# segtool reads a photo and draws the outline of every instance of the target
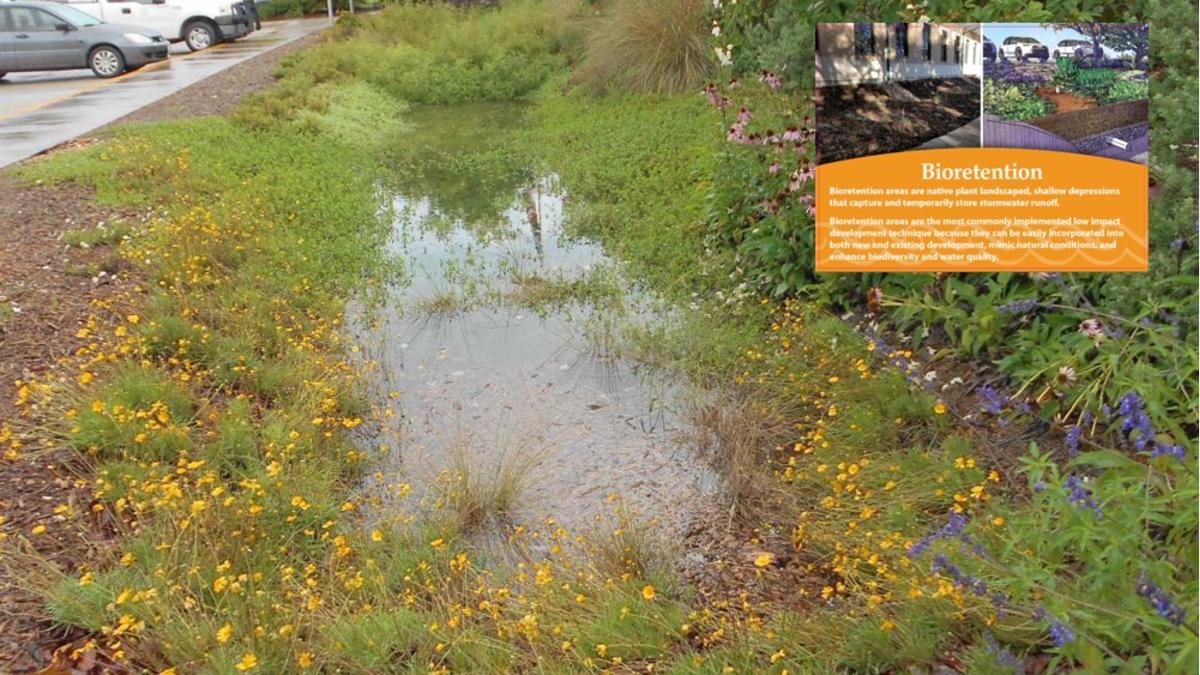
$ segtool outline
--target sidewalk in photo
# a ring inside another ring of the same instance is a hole
[[[936,149],[970,147],[981,147],[981,118],[976,118],[972,122],[950,132],[919,145],[917,149]]]

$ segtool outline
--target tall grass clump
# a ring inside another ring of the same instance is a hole
[[[613,0],[604,6],[588,33],[583,61],[579,70],[579,78],[595,91],[622,90],[654,94],[677,93],[698,90],[716,71],[705,18],[705,2],[701,0]]]

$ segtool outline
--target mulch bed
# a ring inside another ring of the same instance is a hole
[[[71,248],[59,240],[64,231],[90,227],[119,218],[138,221],[144,213],[96,205],[91,190],[77,186],[22,186],[12,179],[0,177],[0,289],[0,302],[18,309],[0,325],[0,424],[7,423],[19,439],[22,426],[31,422],[19,416],[14,382],[32,377],[44,379],[56,362],[87,342],[75,335],[93,311],[92,301],[111,298],[134,287],[135,283],[111,247]],[[73,454],[65,448],[18,447],[16,459],[0,459],[0,515],[5,519],[0,528],[6,557],[24,540],[46,559],[71,570],[104,535],[98,530],[89,538],[69,524],[53,512],[55,507],[66,502],[85,514],[92,500],[89,483],[78,479],[71,467]],[[55,646],[73,635],[49,624],[41,600],[31,589],[31,580],[20,564],[0,564],[0,673],[29,673],[47,663]],[[46,534],[32,535],[33,526],[51,523]],[[5,442],[0,455],[11,449]]]
[[[879,154],[909,150],[963,126],[980,116],[980,81],[976,78],[921,80],[883,84],[866,84],[819,87],[817,94],[817,128],[818,162],[824,163]]]

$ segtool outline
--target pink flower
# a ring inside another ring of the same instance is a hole
[[[1102,338],[1105,334],[1103,326],[1099,320],[1093,318],[1089,318],[1081,322],[1079,325],[1078,331],[1085,336],[1093,339]]]
[[[780,168],[780,164],[777,160],[769,165],[768,170],[770,174],[775,174],[779,172]]]
[[[759,78],[759,80],[765,83],[773,91],[777,91],[782,85],[780,78],[773,73],[767,70],[763,70]]]

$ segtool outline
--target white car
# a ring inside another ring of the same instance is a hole
[[[1093,44],[1089,41],[1080,39],[1065,39],[1058,42],[1052,53],[1052,59],[1057,60],[1060,58],[1091,58],[1095,52]]]
[[[1000,55],[1006,60],[1020,62],[1035,58],[1044,63],[1050,58],[1050,50],[1037,39],[1024,36],[1011,36],[1004,39],[1000,47]]]
[[[247,8],[242,0],[55,0],[85,12],[105,21],[139,26],[158,31],[171,42],[184,41],[191,52],[201,50],[224,41],[229,41],[245,36],[255,29],[257,12]]]

